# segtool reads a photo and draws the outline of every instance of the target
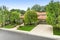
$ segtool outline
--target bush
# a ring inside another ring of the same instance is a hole
[[[16,11],[14,11],[10,13],[11,17],[10,15],[10,22],[13,23],[19,24],[20,18],[20,13]]]
[[[56,24],[56,27],[60,28],[60,24]]]
[[[46,7],[47,17],[47,23],[51,25],[54,25],[55,21],[55,17],[54,8],[53,10],[54,5],[51,5],[54,3],[53,2],[49,3],[50,4]]]
[[[56,27],[53,27],[53,34],[56,35],[60,35],[60,28]]]
[[[58,20],[58,24],[60,24],[60,14],[57,19]]]
[[[56,23],[56,27],[60,28],[60,14],[57,19],[58,23],[57,25]]]
[[[24,18],[24,23],[30,25],[38,23],[37,22],[37,15],[35,11],[29,10],[25,13]]]

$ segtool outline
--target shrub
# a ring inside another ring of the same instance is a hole
[[[24,18],[24,23],[29,25],[34,24],[38,23],[37,22],[37,15],[35,11],[29,10],[25,13]]]
[[[60,24],[56,24],[56,27],[60,28]]]
[[[58,24],[60,24],[60,14],[57,19],[58,20]]]
[[[53,34],[56,35],[60,35],[60,28],[56,27],[53,27]]]
[[[46,8],[47,16],[47,23],[51,25],[55,25],[56,23],[56,17],[55,13],[56,15],[55,10],[57,10],[53,7],[55,6],[52,0],[49,4],[49,6],[48,4]]]
[[[10,16],[11,14],[10,19],[11,23],[14,23],[19,24],[20,18],[20,13],[16,11],[15,11],[11,12]]]
[[[60,28],[60,17],[59,15],[57,19],[58,23],[56,26],[56,27]]]

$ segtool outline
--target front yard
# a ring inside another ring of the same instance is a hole
[[[48,28],[49,27],[49,25],[48,26],[46,24],[45,25],[39,25],[39,27],[37,25],[24,25],[24,26],[19,26],[17,29],[17,30],[30,31],[37,27],[38,29],[35,29],[36,32],[41,34],[41,32],[40,31],[42,31],[43,32],[43,36],[45,31],[46,31],[46,34],[51,34],[52,32],[53,31],[53,35],[60,35],[60,29],[56,27],[52,27],[53,28],[53,30],[49,28]],[[3,27],[3,28],[7,28],[10,29],[10,28],[15,28],[17,26],[17,24],[10,24]],[[50,31],[47,30],[47,27]],[[39,31],[39,32],[37,32],[37,31]],[[36,30],[38,30],[36,31]],[[39,31],[39,30],[41,30]]]
[[[26,26],[21,26],[17,29],[19,30],[30,31],[36,26],[34,25],[24,25]]]
[[[10,25],[6,25],[2,28],[10,28],[8,29],[16,27],[16,24],[8,24]]]
[[[54,27],[53,28],[53,34],[56,35],[60,35],[60,28]]]

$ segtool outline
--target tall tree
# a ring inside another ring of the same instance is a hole
[[[39,11],[44,12],[46,11],[46,6],[41,6],[41,10]]]
[[[59,19],[57,18],[60,18],[60,17],[57,17],[60,15],[60,11],[59,13],[60,9],[60,3],[58,2],[53,2],[53,0],[48,4],[50,5],[47,5],[47,23],[52,24],[50,25],[56,26],[57,23],[58,25],[58,21]]]
[[[30,25],[38,23],[37,22],[37,15],[35,11],[29,10],[25,13],[24,18],[24,23]]]
[[[37,4],[35,5],[30,9],[37,11],[38,12],[40,12],[41,8],[40,5]]]
[[[18,24],[20,22],[18,22],[20,19],[20,12],[16,11],[10,11],[10,19],[11,23],[14,23],[12,24],[17,23]]]
[[[56,25],[56,19],[55,21],[56,17],[55,13],[54,9],[55,11],[54,4],[53,0],[51,0],[51,1],[47,7],[47,23],[54,25]]]
[[[3,19],[2,18],[2,14],[3,12],[1,6],[0,8],[0,24],[1,24]]]
[[[24,10],[20,10],[21,15],[24,15],[26,11]]]
[[[28,6],[27,11],[31,9],[29,8]]]
[[[2,19],[1,23],[3,27],[4,26],[6,22],[9,18],[9,12],[6,6],[2,6],[1,9],[1,21]]]
[[[24,15],[25,13],[25,11],[24,10],[16,9],[12,9],[9,11],[14,12],[12,11],[16,11],[22,14],[20,15]]]

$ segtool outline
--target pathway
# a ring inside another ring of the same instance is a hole
[[[53,35],[53,29],[51,25],[44,24],[40,24],[38,25],[31,31],[29,32],[36,34],[45,36],[44,35],[46,36]]]
[[[24,26],[24,23],[20,25],[15,26],[17,27],[12,28],[12,30],[17,30],[17,28],[21,27],[19,26]]]

